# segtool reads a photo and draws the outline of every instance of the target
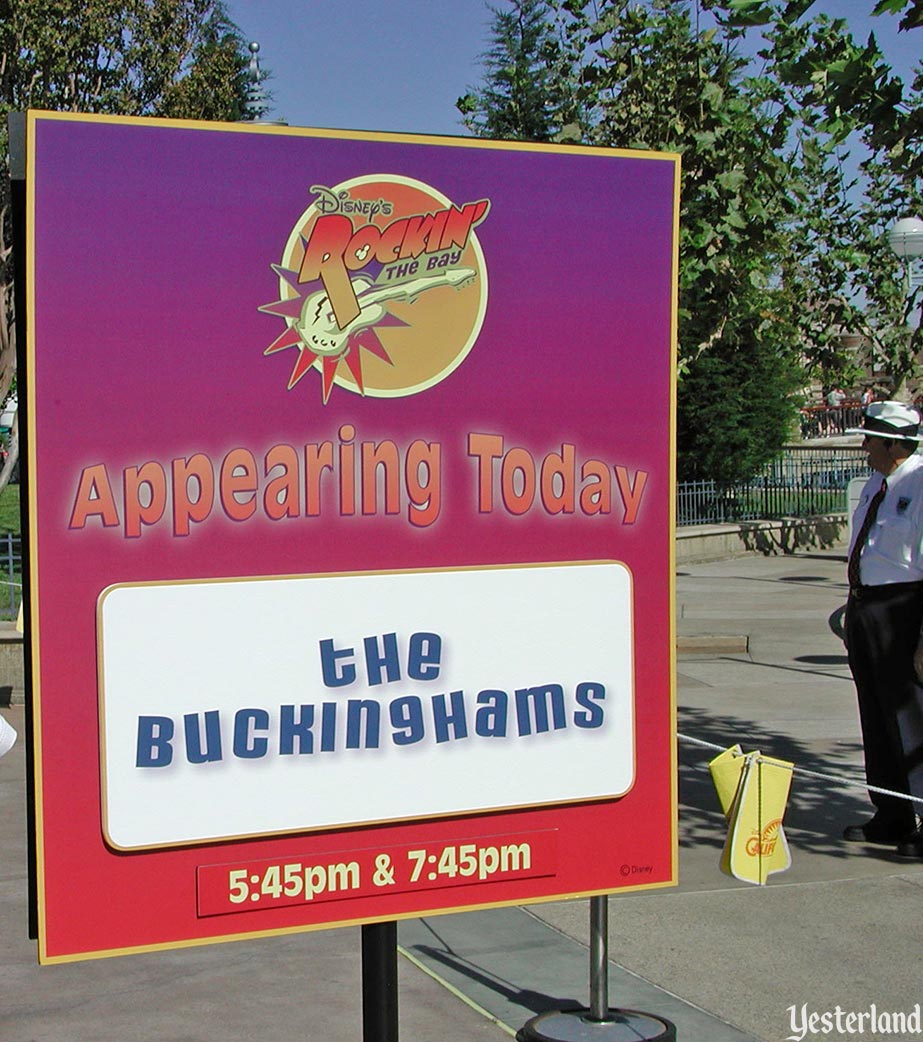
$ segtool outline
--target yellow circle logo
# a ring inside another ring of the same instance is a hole
[[[284,247],[281,264],[271,266],[279,278],[279,299],[258,309],[284,319],[287,327],[263,352],[270,356],[294,348],[298,354],[287,384],[290,390],[312,369],[321,375],[323,400],[326,404],[334,385],[359,394],[377,397],[399,397],[415,394],[440,382],[459,366],[473,347],[481,328],[487,304],[487,271],[475,229],[487,217],[491,203],[485,199],[456,205],[425,183],[394,175],[369,175],[332,186],[312,185],[313,202],[298,219]]]

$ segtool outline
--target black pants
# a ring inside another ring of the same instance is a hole
[[[845,620],[849,663],[857,689],[868,784],[923,797],[923,689],[915,678],[912,659],[923,625],[923,583],[901,583],[874,587],[864,587],[850,594]],[[910,831],[915,825],[914,813],[923,814],[923,805],[870,792],[871,799],[881,816]]]

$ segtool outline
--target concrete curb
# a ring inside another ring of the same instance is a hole
[[[812,549],[827,550],[844,544],[848,534],[848,517],[845,512],[808,518],[786,518],[768,521],[750,521],[723,524],[679,527],[676,531],[676,565],[724,560],[753,553],[766,555],[789,554]]]
[[[677,637],[676,648],[678,657],[697,656],[715,656],[727,654],[747,654],[749,650],[749,635],[740,635],[704,634],[700,635],[681,635]]]

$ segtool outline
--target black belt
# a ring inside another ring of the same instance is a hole
[[[912,582],[891,583],[876,585],[858,585],[850,588],[850,597],[855,600],[862,601],[880,600],[916,591],[923,593],[923,581],[916,581]]]

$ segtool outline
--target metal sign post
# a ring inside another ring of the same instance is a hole
[[[397,925],[395,921],[363,925],[361,929],[362,958],[363,1042],[398,1042]]]
[[[676,1028],[671,1022],[661,1017],[637,1011],[608,1007],[608,896],[603,895],[590,898],[590,1008],[565,1011],[552,1011],[533,1018],[517,1034],[517,1042],[676,1042]]]

